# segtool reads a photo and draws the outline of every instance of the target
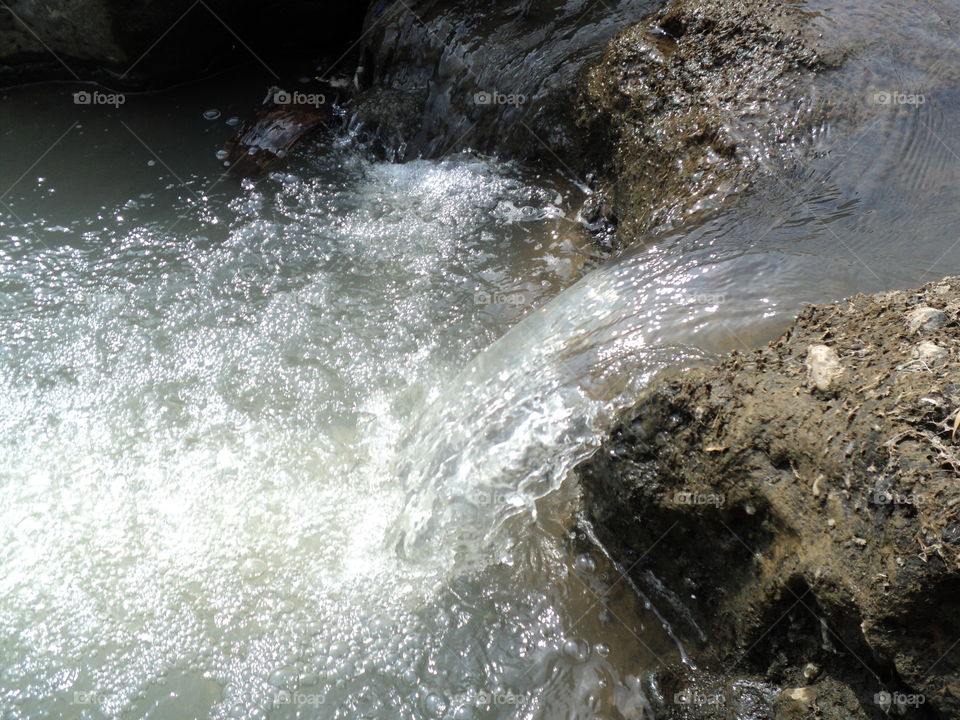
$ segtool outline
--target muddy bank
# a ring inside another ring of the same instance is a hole
[[[663,668],[660,678],[664,717],[733,718],[745,692],[757,708],[750,718],[804,718],[957,717],[960,712],[960,615],[956,613],[960,579],[960,279],[952,278],[909,292],[893,292],[808,308],[781,338],[756,352],[733,354],[715,366],[695,370],[655,385],[594,457],[579,468],[585,499],[584,516],[636,583],[668,615],[702,672]]]

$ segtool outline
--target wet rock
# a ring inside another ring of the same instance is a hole
[[[554,165],[598,191],[595,199],[582,215],[589,227],[623,247],[647,231],[720,206],[726,197],[745,186],[766,166],[784,166],[790,157],[806,152],[798,138],[817,124],[819,110],[805,98],[808,76],[839,61],[820,34],[808,25],[809,16],[792,4],[765,0],[672,0],[664,5],[652,0],[575,1],[561,4],[530,3],[526,0],[499,0],[489,3],[419,1],[402,3],[376,1],[367,16],[362,65],[371,96],[355,106],[356,123],[383,137],[376,141],[400,160],[468,149]]]
[[[587,73],[578,104],[580,126],[586,134],[590,157],[598,161],[597,189],[607,197],[618,220],[619,244],[626,245],[652,228],[675,223],[694,214],[717,209],[734,191],[744,187],[764,169],[758,158],[776,159],[780,168],[804,150],[797,139],[817,121],[818,109],[803,100],[804,79],[836,62],[824,48],[824,40],[808,26],[808,17],[792,4],[762,0],[671,0],[647,21],[626,29],[610,42],[600,62]]]
[[[414,143],[420,130],[426,93],[380,87],[375,87],[361,93],[352,103],[350,109],[350,129],[360,144],[378,156],[392,160],[401,160],[407,156],[408,150]]]
[[[731,355],[716,365],[659,382],[579,471],[586,515],[600,538],[669,621],[703,671],[723,677],[731,668],[781,688],[776,717],[884,718],[878,699],[889,696],[909,704],[907,716],[942,718],[960,717],[960,617],[952,609],[960,589],[960,420],[960,363],[942,359],[935,374],[916,371],[915,340],[903,318],[920,305],[944,312],[960,299],[960,279],[951,278],[915,291],[856,297],[841,303],[808,308],[780,339],[753,353]],[[833,381],[830,397],[796,390],[807,381],[809,349],[826,339],[847,367],[842,382]],[[721,505],[681,505],[664,500],[692,490],[725,498]],[[940,327],[936,344],[952,357],[960,342],[960,328],[949,323]],[[807,707],[807,684],[815,695],[816,715]],[[644,552],[656,542],[661,552]]]
[[[364,28],[363,62],[367,88],[407,93],[420,99],[412,138],[405,110],[399,117],[378,112],[380,131],[406,138],[403,157],[434,156],[469,149],[565,166],[580,172],[591,163],[583,155],[574,107],[576,90],[585,67],[598,60],[607,42],[625,27],[638,22],[657,7],[656,0],[573,0],[563,3],[532,3],[527,0],[496,0],[492,2],[417,0],[396,3],[384,0],[372,4]],[[401,127],[390,126],[395,119]]]
[[[913,310],[908,314],[907,319],[908,327],[911,333],[924,332],[930,332],[939,329],[948,323],[948,316],[943,312],[931,307],[921,307]]]
[[[839,357],[833,349],[824,345],[810,345],[807,350],[806,364],[808,373],[808,384],[821,391],[826,391],[830,389],[831,385],[838,376],[842,374],[843,370]]]
[[[814,704],[816,697],[816,693],[811,687],[803,687],[801,688],[794,688],[783,691],[783,696],[785,699],[803,707],[810,707]]]
[[[335,116],[333,108],[335,96],[320,92],[289,91],[272,87],[261,108],[257,111],[252,119],[242,124],[237,133],[225,143],[222,153],[224,163],[234,176],[255,178],[263,175],[287,155],[289,151],[311,133],[332,123]]]

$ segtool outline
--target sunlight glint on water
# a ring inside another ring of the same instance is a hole
[[[446,596],[460,580],[436,559],[402,564],[383,541],[404,500],[392,466],[400,432],[470,358],[522,315],[574,280],[584,259],[581,233],[559,191],[528,184],[509,171],[474,159],[374,166],[340,154],[307,182],[290,176],[245,187],[225,205],[211,202],[189,210],[169,237],[157,223],[137,224],[138,200],[127,203],[115,231],[99,229],[97,219],[76,221],[65,244],[38,220],[31,235],[2,250],[4,280],[0,434],[4,459],[0,489],[0,636],[0,702],[10,718],[69,717],[313,717],[473,717],[497,698],[526,698],[563,673],[549,655],[522,671],[530,653],[567,642],[550,589],[562,564],[533,565],[524,554],[504,559],[501,581],[469,586],[467,607]],[[464,657],[463,648],[500,648],[498,658]],[[505,578],[533,570],[523,589]]]

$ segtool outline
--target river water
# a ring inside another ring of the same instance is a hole
[[[648,674],[658,663],[682,660],[683,650],[614,566],[572,530],[577,492],[569,474],[653,375],[761,343],[780,333],[803,303],[930,281],[960,268],[957,85],[943,82],[943,68],[925,77],[904,75],[907,62],[892,49],[852,68],[849,97],[855,119],[816,128],[804,166],[767,174],[725,210],[603,263],[575,217],[584,192],[575,180],[466,154],[396,165],[368,160],[343,136],[307,144],[275,175],[255,183],[225,177],[214,152],[255,101],[238,78],[210,81],[152,96],[129,96],[121,107],[75,105],[67,85],[12,89],[3,94],[0,185],[0,709],[6,718],[632,718],[649,716],[657,691]],[[872,92],[926,92],[925,103],[876,103]]]

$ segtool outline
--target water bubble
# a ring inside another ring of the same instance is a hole
[[[293,689],[296,680],[298,676],[296,669],[286,666],[275,671],[270,675],[269,682],[278,688],[289,689]]]
[[[228,151],[224,149],[220,149],[216,151],[215,156],[218,160],[222,160],[226,159],[229,155]]]
[[[603,657],[607,657],[610,653],[610,647],[603,643],[598,643],[594,645],[594,651],[598,656]]]
[[[152,159],[147,161],[147,166],[152,167],[156,166],[156,160],[155,160]]]
[[[214,120],[220,117],[221,114],[219,110],[215,109],[208,109],[203,113],[203,117],[207,120]]]
[[[241,123],[241,119],[236,116],[232,116],[225,121],[227,125],[233,127],[238,125]]]
[[[430,693],[424,700],[424,709],[427,714],[433,717],[442,717],[447,707],[447,699],[438,694]]]
[[[581,554],[576,559],[574,565],[579,572],[586,574],[593,574],[596,569],[596,564],[593,558],[587,554]]]
[[[452,715],[453,720],[474,720],[476,717],[476,712],[472,707],[464,705],[457,708]]]
[[[336,658],[341,658],[348,654],[349,650],[349,646],[345,643],[341,642],[335,642],[330,646],[329,651],[330,656]]]
[[[264,573],[267,566],[265,562],[258,558],[248,558],[240,565],[240,574],[245,578],[250,579],[258,577]]]
[[[589,658],[590,652],[589,644],[584,641],[575,639],[567,639],[563,645],[563,653],[572,661],[576,663],[580,663],[584,662]]]

